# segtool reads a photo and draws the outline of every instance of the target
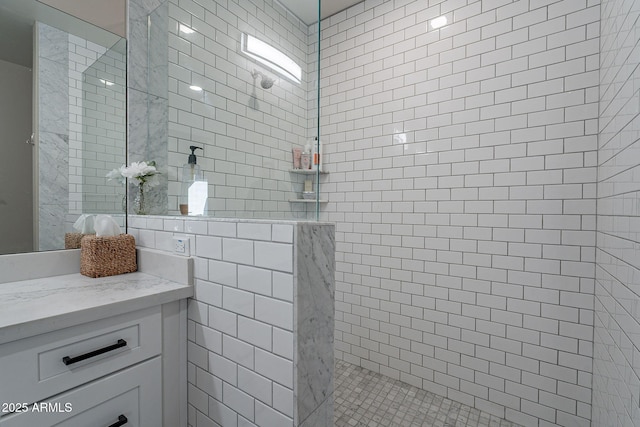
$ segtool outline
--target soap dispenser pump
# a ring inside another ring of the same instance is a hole
[[[188,163],[183,165],[182,178],[182,186],[181,199],[179,205],[180,213],[183,215],[187,215],[189,211],[188,202],[188,194],[189,188],[194,181],[202,180],[202,173],[200,167],[197,163],[197,158],[194,151],[197,149],[204,150],[200,147],[194,146],[190,146],[191,153],[188,157]]]
[[[191,153],[188,157],[188,163],[184,164],[183,169],[183,182],[188,181],[193,181],[199,178],[200,172],[200,168],[197,164],[197,158],[195,154],[196,149],[204,150],[200,147],[194,146],[190,146]]]

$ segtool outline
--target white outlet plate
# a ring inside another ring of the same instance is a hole
[[[186,237],[173,237],[173,253],[184,256],[190,256],[190,240]]]

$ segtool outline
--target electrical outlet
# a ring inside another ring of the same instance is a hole
[[[173,237],[173,252],[180,255],[186,256],[190,256],[190,249],[189,244],[190,242],[188,238],[184,237]]]

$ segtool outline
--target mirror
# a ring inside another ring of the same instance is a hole
[[[305,191],[307,182],[312,190],[328,177],[312,169],[294,168],[293,149],[314,145],[319,132],[318,107],[319,46],[318,1],[298,1],[274,2],[266,0],[231,2],[216,0],[204,3],[173,0],[129,0],[129,104],[130,108],[129,161],[155,161],[162,175],[160,184],[145,193],[149,214],[241,218],[312,219],[317,216],[316,198],[304,199],[302,192],[320,194],[320,191]],[[191,196],[195,187],[206,186],[207,207]]]
[[[126,162],[126,41],[120,36],[44,4],[45,1],[63,9],[72,7],[85,19],[99,18],[99,25],[122,33],[124,28],[124,1],[106,2],[98,0],[78,2],[65,0],[0,0],[0,130],[0,254],[63,249],[65,232],[73,231],[72,225],[81,213],[107,213],[124,219],[123,205],[125,190],[122,184],[107,181],[105,174]]]

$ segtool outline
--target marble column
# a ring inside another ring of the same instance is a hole
[[[37,63],[39,104],[38,105],[38,163],[39,179],[38,183],[39,199],[38,232],[39,250],[64,249],[65,222],[69,204],[69,101],[68,85],[69,77],[69,64],[68,33],[38,22],[37,27],[38,42]]]
[[[166,214],[168,210],[168,40],[168,0],[131,0],[129,4],[128,73],[128,161],[155,161],[160,172],[160,185],[150,190],[146,195],[151,214]],[[129,201],[131,206],[135,193],[130,187]]]
[[[334,355],[335,271],[335,229],[333,224],[309,223],[297,224],[294,260],[296,266],[295,285],[294,338],[295,342],[294,371],[295,426],[304,427],[333,427]]]

